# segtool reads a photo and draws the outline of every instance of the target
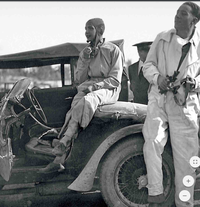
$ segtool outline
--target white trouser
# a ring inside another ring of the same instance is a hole
[[[175,198],[176,206],[179,207],[189,206],[193,206],[194,186],[190,187],[184,186],[183,181],[184,176],[189,175],[196,179],[195,169],[190,165],[189,161],[192,156],[198,156],[198,150],[199,146],[198,139],[198,132],[199,126],[197,113],[194,108],[189,108],[182,107],[177,105],[174,100],[173,93],[169,92],[166,95],[166,100],[162,107],[159,107],[156,99],[150,99],[147,109],[147,116],[144,124],[143,131],[145,142],[143,150],[147,170],[148,182],[147,188],[150,196],[158,195],[163,193],[163,183],[162,160],[162,154],[166,143],[168,138],[168,131],[170,134],[170,136],[173,154],[175,173],[175,185],[176,191]],[[190,200],[186,202],[182,202],[179,198],[179,194],[181,190],[186,190],[190,192],[191,196]]]
[[[71,108],[66,115],[64,124],[59,135],[60,139],[64,130],[66,135],[67,134],[70,138],[71,137],[78,131],[78,126],[81,126],[82,128],[86,128],[90,122],[98,106],[106,104],[112,104],[116,102],[118,100],[120,91],[121,91],[121,85],[117,88],[113,89],[102,89],[91,92],[86,95],[82,90],[86,89],[87,88],[96,82],[92,81],[87,81],[81,84],[78,89],[79,91],[74,98],[72,104],[71,103]]]

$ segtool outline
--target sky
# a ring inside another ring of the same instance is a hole
[[[105,23],[105,29],[104,36],[107,41],[120,39],[124,39],[124,48],[126,60],[130,60],[132,63],[138,60],[137,48],[131,45],[139,42],[146,41],[153,41],[159,32],[173,28],[174,24],[174,17],[177,10],[184,1],[0,1],[0,23],[1,27],[0,38],[0,55],[10,54],[32,50],[39,49],[69,42],[78,42],[76,43],[86,42],[85,33],[85,24],[90,18],[99,17],[103,19]],[[200,6],[200,2],[194,1],[196,3]],[[198,23],[196,28],[199,28]]]

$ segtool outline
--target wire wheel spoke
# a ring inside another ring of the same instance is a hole
[[[146,169],[142,153],[141,155],[131,155],[123,160],[123,161],[118,167],[116,171],[116,180],[115,182],[118,194],[127,204],[131,206],[135,206],[136,202],[138,204],[146,204],[147,202],[147,189],[143,186],[140,190],[138,180],[140,176],[142,176],[146,175]]]

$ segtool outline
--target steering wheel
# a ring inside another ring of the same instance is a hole
[[[45,124],[47,124],[47,119],[45,114],[37,99],[34,94],[32,90],[28,89],[27,92],[27,96],[33,107],[38,115]]]

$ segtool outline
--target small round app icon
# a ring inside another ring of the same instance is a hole
[[[188,175],[187,175],[183,178],[183,182],[184,186],[189,187],[193,186],[195,181],[194,182],[194,178],[192,176]]]
[[[191,196],[189,191],[185,190],[183,190],[179,193],[179,197],[181,201],[185,202],[189,200]]]
[[[190,158],[190,165],[194,168],[198,168],[200,165],[200,158],[198,156],[194,156]]]

